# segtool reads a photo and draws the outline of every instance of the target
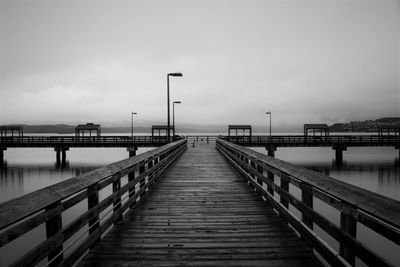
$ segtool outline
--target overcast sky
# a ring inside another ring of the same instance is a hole
[[[274,125],[301,125],[305,123],[328,123],[380,118],[387,116],[400,116],[399,69],[399,57],[400,2],[393,0],[259,0],[144,1],[26,0],[0,0],[0,124],[19,123],[35,124],[44,123],[77,123],[92,122],[113,125],[129,126],[131,110],[139,113],[136,119],[138,125],[145,122],[166,122],[166,73],[181,71],[184,77],[170,79],[171,100],[179,100],[183,103],[176,107],[176,120],[182,123],[217,124],[246,124],[259,125],[268,123],[266,111],[271,110]]]

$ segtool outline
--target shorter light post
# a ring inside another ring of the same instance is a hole
[[[181,101],[174,101],[173,104],[173,141],[175,137],[175,127],[174,112],[174,105],[177,104],[181,104]]]
[[[168,131],[167,129],[168,142],[170,142],[170,105],[169,88],[169,78],[170,76],[177,77],[181,77],[183,76],[182,73],[177,72],[175,73],[168,73],[167,76],[167,121]]]
[[[131,112],[131,137],[133,140],[133,116],[138,114],[135,112]]]
[[[272,137],[271,134],[271,126],[272,128],[271,123],[271,119],[272,121],[271,117],[272,117],[271,111],[266,112],[267,115],[271,115],[268,117],[270,117],[269,130],[269,142],[271,146]]]

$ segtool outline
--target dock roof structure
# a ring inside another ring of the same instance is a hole
[[[92,132],[96,132],[97,136],[100,136],[101,134],[101,125],[99,124],[88,123],[84,124],[80,124],[76,126],[75,131],[75,136],[79,136],[82,134],[83,137],[86,131],[87,132],[88,132],[90,137],[92,134]]]
[[[322,135],[328,136],[329,134],[329,126],[326,124],[304,124],[304,136],[307,136],[310,131],[312,131],[314,136],[315,136],[315,133],[319,133]]]
[[[381,124],[383,125],[378,125],[378,135],[385,135],[383,134],[391,135],[393,134],[397,136],[400,136],[400,124]]]
[[[228,125],[228,136],[231,136],[231,131],[235,130],[236,136],[238,135],[238,130],[241,131],[242,131],[243,135],[248,131],[250,137],[252,134],[252,126],[250,125]]]
[[[164,131],[166,136],[168,133],[168,125],[153,125],[152,128],[152,136],[154,136],[154,133],[157,132],[160,137],[161,133],[164,133]],[[173,127],[172,124],[169,128],[170,132],[173,132]]]
[[[7,136],[7,133],[11,133],[11,136],[14,136],[14,132],[15,132],[19,135],[17,136],[22,136],[23,134],[23,126],[19,125],[2,125],[4,126],[0,126],[0,137]]]

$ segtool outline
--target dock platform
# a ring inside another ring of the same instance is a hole
[[[150,190],[143,201],[123,217],[89,252],[82,260],[78,266],[317,266],[321,265],[314,255],[312,250],[264,200],[255,192],[241,176],[217,150],[214,142],[208,144],[198,144],[194,147],[190,146]]]

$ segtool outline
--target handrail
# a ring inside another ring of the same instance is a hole
[[[400,202],[360,188],[310,170],[302,168],[221,139],[217,139],[217,148],[239,171],[242,175],[246,177],[254,188],[260,194],[273,206],[284,219],[296,229],[311,246],[315,249],[331,264],[338,266],[354,265],[356,256],[366,263],[372,266],[392,266],[389,262],[365,245],[356,237],[357,223],[360,223],[399,246],[400,242]],[[313,198],[317,198],[340,212],[340,228],[313,209]],[[340,253],[335,251],[313,231],[314,224],[318,226],[340,243]],[[293,195],[289,188],[289,183],[301,190],[301,199]],[[289,203],[302,214],[301,220],[289,211]],[[274,182],[273,175],[280,176],[280,185]],[[274,200],[274,193],[280,194],[280,201]],[[266,190],[263,185],[267,186]]]
[[[186,140],[187,138],[188,142],[207,142],[207,143],[216,141],[216,140],[218,137],[218,135],[186,135]]]
[[[14,137],[0,137],[0,146],[29,146],[33,147],[38,146],[42,147],[47,146],[68,146],[72,147],[91,146],[95,145],[114,146],[120,146],[150,144],[154,144],[158,145],[167,143],[167,136],[133,136],[135,137],[127,136],[81,136],[16,136]],[[178,140],[183,138],[181,137],[177,137]]]
[[[256,145],[266,144],[278,146],[333,146],[337,145],[358,146],[368,146],[366,145],[379,146],[383,145],[388,146],[400,146],[400,135],[340,135],[318,136],[309,136],[305,137],[304,135],[283,135],[263,136],[259,136],[220,136],[220,138],[237,144]]]
[[[15,262],[12,266],[28,266],[36,264],[47,256],[51,266],[65,265],[69,266],[82,256],[101,236],[112,224],[119,220],[124,212],[144,195],[149,188],[168,167],[176,159],[180,156],[187,147],[187,141],[182,139],[158,148],[86,173],[9,201],[0,204],[0,247],[4,246],[18,237],[39,226],[45,224],[47,239]],[[86,198],[88,203],[88,210],[66,226],[62,227],[62,216],[63,212]],[[64,243],[87,225],[89,226],[89,234],[69,256],[64,259],[63,246],[68,245]],[[99,202],[99,191],[112,183],[112,193],[103,200]],[[109,207],[113,207],[113,213],[107,220],[100,222],[99,215]],[[128,175],[128,182],[121,187],[121,178]],[[126,194],[129,199],[123,203],[122,197]]]

